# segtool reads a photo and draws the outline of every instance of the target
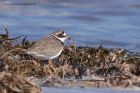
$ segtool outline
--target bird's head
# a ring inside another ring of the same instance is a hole
[[[63,42],[68,39],[70,39],[70,37],[63,31],[55,31],[57,32],[53,32],[51,35],[55,37],[61,41]]]

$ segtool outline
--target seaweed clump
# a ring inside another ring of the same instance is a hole
[[[74,44],[66,46],[64,50],[61,55],[57,58],[53,60],[55,64],[44,64],[42,67],[42,61],[38,59],[34,58],[26,53],[27,49],[32,46],[35,42],[28,41],[26,36],[19,36],[15,38],[10,38],[8,29],[6,28],[5,30],[6,34],[0,34],[0,59],[0,72],[5,71],[14,74],[22,75],[28,77],[34,76],[35,77],[39,79],[46,77],[45,78],[45,82],[41,85],[46,86],[44,85],[51,86],[49,85],[54,86],[58,85],[58,83],[62,85],[63,86],[68,87],[73,86],[78,84],[78,86],[83,87],[89,86],[96,87],[125,87],[139,86],[140,84],[140,78],[139,80],[140,72],[140,54],[138,53],[134,53],[124,49],[112,49],[104,48],[101,44],[98,48],[81,46],[75,46]],[[73,78],[78,81],[76,81],[70,80],[70,78]],[[62,81],[66,79],[66,82]],[[15,44],[15,41],[19,41],[17,42]]]
[[[6,72],[1,72],[0,75],[0,93],[41,93],[41,91],[40,87],[35,84],[32,82],[28,80],[24,77],[10,73]]]

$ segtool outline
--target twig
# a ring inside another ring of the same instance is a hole
[[[17,48],[13,49],[3,54],[3,57],[2,55],[0,59],[2,59],[7,55],[10,53],[15,52],[13,51],[21,50],[25,52],[27,52],[27,50],[20,48]]]
[[[23,36],[25,35],[22,35],[22,36],[18,36],[18,37],[5,39],[6,40],[14,40],[19,38]]]

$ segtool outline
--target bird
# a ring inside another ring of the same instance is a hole
[[[48,63],[52,63],[51,60],[54,59],[60,55],[64,49],[64,44],[65,40],[70,39],[72,39],[62,30],[57,31],[53,32],[49,35],[44,37],[39,40],[32,46],[27,50],[27,53],[33,57],[43,61],[46,61],[47,59]]]

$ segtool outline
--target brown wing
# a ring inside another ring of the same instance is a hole
[[[37,52],[39,54],[48,56],[48,57],[53,55],[54,54],[58,53],[63,47],[63,43],[59,41],[59,40],[52,36],[48,37],[45,37],[36,42],[33,46],[28,49],[30,52]]]

